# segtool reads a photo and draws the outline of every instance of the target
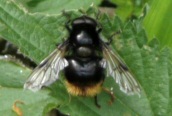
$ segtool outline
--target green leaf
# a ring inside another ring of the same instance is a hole
[[[148,33],[149,40],[156,37],[160,42],[161,47],[168,46],[172,48],[172,38],[171,40],[172,35],[171,31],[172,25],[172,21],[171,23],[172,17],[171,12],[170,12],[172,9],[172,1],[170,0],[163,0],[165,1],[159,0],[153,0],[150,6],[150,9],[148,13],[145,18],[144,23],[145,28],[147,31],[147,35]]]
[[[31,71],[31,70],[24,66],[20,65],[16,63],[14,62],[16,61],[9,61],[7,60],[8,56],[5,57],[1,56],[0,57],[0,75],[1,73],[0,78],[0,86],[9,87],[17,88],[21,88],[23,87],[23,83],[24,83],[26,79],[29,75]]]
[[[69,0],[41,0],[43,1],[37,0],[32,0],[26,1],[20,0],[20,3],[21,1],[23,5],[24,4],[27,9],[31,12],[38,12],[42,13],[55,14],[61,13],[64,10],[69,10],[84,9],[88,9],[91,4],[97,5],[101,2],[98,0],[90,0],[82,1],[82,2],[79,0],[71,0],[73,1]]]
[[[146,2],[147,3],[148,1],[152,1],[150,0],[110,0],[113,2],[116,4],[117,4],[116,13],[123,21],[125,21],[130,18],[137,18],[139,15],[140,17],[140,15],[142,11],[142,9]]]
[[[18,46],[21,51],[29,57],[33,56],[32,57],[35,61],[40,62],[43,57],[47,56],[47,53],[50,53],[55,47],[55,42],[57,42],[57,38],[62,38],[59,24],[63,23],[60,21],[64,21],[64,17],[62,17],[58,15],[51,16],[45,15],[30,14],[21,4],[17,4],[15,1],[7,0],[2,0],[0,4],[0,8],[1,20],[0,18],[1,23],[7,27],[9,28],[4,28],[0,33],[3,38],[9,38],[9,41],[13,43]],[[35,56],[36,53],[38,57],[33,57]],[[61,30],[63,30],[62,27]],[[39,49],[36,48],[39,47]]]
[[[55,106],[62,112],[74,116],[85,116],[89,114],[91,116],[121,116],[125,115],[134,116],[165,116],[171,113],[171,83],[171,73],[172,66],[169,62],[171,57],[169,54],[172,52],[168,49],[159,50],[159,44],[157,40],[153,40],[148,45],[147,37],[143,28],[142,27],[142,20],[137,20],[133,22],[122,23],[122,22],[117,16],[111,19],[106,15],[102,15],[99,20],[103,29],[102,35],[104,38],[108,38],[117,31],[121,30],[122,34],[115,36],[111,47],[122,57],[140,84],[142,89],[140,97],[136,95],[132,96],[128,96],[120,91],[119,87],[112,78],[106,78],[103,86],[113,91],[115,95],[115,101],[111,106],[107,102],[110,98],[105,92],[101,92],[98,96],[98,101],[101,106],[101,110],[95,106],[93,98],[85,97],[74,97],[69,95],[66,91],[62,78],[51,86],[49,90],[43,89],[35,93],[28,90],[25,91],[21,88],[30,70],[25,67],[16,65],[10,62],[0,61],[0,71],[9,68],[10,69],[0,74],[0,83],[2,86],[0,89],[0,102],[6,105],[0,110],[0,114],[10,115],[10,116],[15,114],[11,111],[11,107],[16,100],[22,100],[25,104],[20,106],[24,114],[33,116],[44,115],[52,108]],[[0,36],[11,42],[20,48],[21,52],[38,63],[48,55],[55,48],[55,44],[62,41],[62,38],[67,37],[66,30],[64,26],[68,19],[63,15],[59,14],[51,15],[35,13],[33,14],[29,12],[20,4],[14,0],[0,0],[0,23],[6,27],[0,30]],[[69,11],[67,15],[73,19],[83,14],[76,11]],[[88,15],[95,17],[93,10],[88,9]],[[23,70],[23,74],[20,74],[19,70]],[[15,79],[15,85],[11,80]]]
[[[35,93],[34,93],[30,91],[25,91],[21,88],[19,89],[13,88],[1,87],[0,92],[1,98],[0,96],[1,105],[3,105],[0,110],[0,114],[4,116],[16,116],[15,112],[13,110],[12,112],[12,107],[17,100],[21,101],[25,104],[23,104],[19,106],[21,109],[24,116],[28,116],[32,115],[33,116],[37,116],[43,113],[43,109],[45,108],[48,103],[56,101],[53,99],[55,98],[50,97],[46,91],[42,91]]]
[[[172,55],[171,52],[169,56],[170,56],[169,60],[168,64],[169,63],[168,67],[169,71],[170,72],[168,72],[170,76],[169,81],[169,86],[170,84],[169,89],[169,93],[170,97],[168,107],[167,115],[170,116],[172,115],[172,109],[171,111],[172,105],[172,83],[171,85],[172,81],[172,67],[171,69],[172,65],[172,59],[171,61],[172,57]]]
[[[52,103],[56,102],[57,104],[57,101],[49,95],[49,92],[44,90],[39,92],[35,93],[32,92],[27,90],[23,90],[23,85],[31,70],[25,67],[20,63],[16,63],[13,61],[9,61],[11,60],[6,58],[0,60],[0,102],[3,107],[1,107],[0,111],[0,115],[7,116],[15,116],[14,110],[13,112],[12,109],[13,104],[14,106],[15,101],[21,101],[25,104],[20,105],[22,112],[25,116],[31,116],[29,115],[36,116],[42,114],[44,107],[46,107],[47,104],[52,102]],[[2,55],[1,58],[3,58]]]

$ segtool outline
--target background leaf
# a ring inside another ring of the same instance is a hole
[[[9,60],[2,60],[1,58],[0,63],[0,86],[1,84],[0,91],[0,102],[3,107],[1,107],[0,111],[0,115],[7,116],[16,116],[14,112],[12,111],[12,107],[15,101],[19,100],[23,102],[24,102],[24,104],[19,106],[22,110],[24,115],[27,116],[31,115],[36,116],[41,115],[45,106],[49,103],[57,101],[52,99],[54,99],[54,98],[50,96],[48,91],[43,91],[45,90],[35,93],[34,93],[30,91],[24,91],[23,89],[23,85],[31,70],[26,67],[23,67],[22,65]],[[8,68],[8,72],[7,70]]]
[[[0,85],[6,87],[20,88],[23,87],[23,83],[25,82],[26,77],[28,77],[31,71],[31,70],[26,67],[25,67],[20,64],[20,65],[13,61],[9,61],[7,60],[8,56],[6,56],[5,60],[3,56],[0,56],[1,57],[0,60],[1,58],[0,65],[0,70],[1,68],[0,72],[1,76],[0,74]],[[7,70],[8,68],[8,72]],[[8,73],[9,72],[11,73]]]
[[[168,55],[170,56],[169,61],[169,65],[168,63],[169,68],[168,66],[169,72],[168,72],[170,76],[169,80],[170,78],[169,83],[170,86],[169,87],[169,92],[170,98],[168,106],[168,110],[167,114],[168,116],[172,115],[172,109],[171,111],[172,105],[172,83],[171,85],[172,79],[172,75],[171,77],[172,73],[172,69],[171,71],[172,67],[171,69],[172,63],[172,59],[171,61],[172,57],[172,54]]]
[[[146,3],[152,1],[150,0],[110,0],[117,5],[116,13],[123,21],[127,20],[131,18],[135,18],[134,19],[138,17],[138,15],[139,17],[145,4]]]
[[[150,7],[150,11],[149,9],[148,13],[145,18],[144,23],[145,28],[147,31],[147,33],[150,41],[153,38],[157,38],[160,42],[161,47],[168,46],[171,48],[172,48],[172,38],[171,40],[172,35],[171,32],[172,24],[171,19],[172,21],[172,16],[170,11],[172,10],[172,1],[170,0],[160,1],[162,0],[152,0]]]
[[[64,1],[58,0],[40,0],[42,1],[38,0],[19,0],[29,11],[34,13],[35,12],[44,13],[53,14],[57,14],[62,12],[62,11],[66,9],[69,10],[84,9],[88,9],[91,4],[97,5],[101,2],[98,0],[93,0],[95,1],[91,0],[83,1],[82,2],[79,0],[62,0]]]

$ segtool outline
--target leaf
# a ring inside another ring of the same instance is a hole
[[[168,72],[170,76],[169,81],[169,86],[170,84],[169,88],[169,92],[170,100],[169,98],[168,108],[167,115],[170,116],[172,115],[172,109],[171,111],[172,105],[172,83],[171,85],[172,81],[172,67],[171,69],[172,65],[172,59],[171,61],[172,57],[171,51],[169,55],[169,59],[168,66],[169,72]]]
[[[48,91],[43,91],[45,90],[35,93],[34,93],[30,91],[23,90],[23,85],[31,70],[19,64],[12,61],[6,60],[0,60],[0,102],[3,107],[1,107],[0,111],[0,115],[7,116],[15,116],[15,114],[12,110],[12,107],[15,102],[15,101],[19,100],[23,102],[25,104],[18,106],[22,108],[22,110],[21,110],[24,115],[24,116],[28,116],[32,115],[35,116],[40,115],[43,111],[44,107],[49,103],[51,103],[53,100],[53,103],[58,101],[55,100],[50,96]]]
[[[91,4],[97,5],[101,1],[97,0],[89,0],[80,2],[80,0],[62,0],[64,1],[60,0],[41,0],[43,1],[36,0],[32,0],[26,1],[20,0],[20,2],[22,2],[27,9],[31,12],[38,12],[43,13],[54,14],[58,14],[62,12],[63,10],[67,9],[67,10],[84,9],[88,9]]]
[[[55,43],[57,36],[59,39],[61,34],[60,32],[57,24],[61,24],[60,22],[64,20],[63,18],[58,15],[51,17],[53,16],[47,16],[39,14],[40,15],[34,14],[30,14],[21,4],[17,4],[15,1],[7,0],[2,0],[0,4],[0,9],[1,18],[0,20],[2,24],[7,25],[5,26],[10,28],[6,28],[0,32],[1,36],[4,38],[9,38],[9,41],[13,43],[18,46],[21,51],[22,52],[30,57],[31,56],[36,56],[33,54],[37,54],[37,58],[32,58],[38,62],[40,62],[41,58],[47,56],[47,53],[50,53],[55,47]],[[38,47],[39,45],[39,49],[35,49]],[[29,52],[28,49],[31,51],[33,52]],[[50,35],[50,31],[51,29],[51,33]]]
[[[138,17],[142,13],[142,9],[146,2],[147,3],[148,1],[152,1],[150,0],[110,0],[113,1],[116,5],[117,3],[116,14],[124,21],[125,21],[130,18],[134,18],[134,19]]]
[[[28,116],[32,115],[33,116],[37,116],[41,114],[42,114],[44,107],[46,107],[47,104],[51,102],[53,102],[56,100],[52,100],[55,98],[50,97],[46,91],[42,91],[35,93],[34,93],[30,91],[23,91],[22,87],[21,89],[1,87],[0,92],[1,94],[0,101],[3,106],[0,110],[0,114],[4,116],[15,116],[15,112],[12,111],[12,107],[14,103],[16,100],[20,100],[20,101],[24,102],[24,104],[19,106],[20,107],[22,112],[25,115],[23,116]]]
[[[171,51],[167,49],[160,50],[158,42],[154,40],[148,44],[145,32],[141,25],[142,25],[142,21],[138,20],[131,22],[123,23],[119,18],[109,19],[108,15],[103,15],[99,20],[103,29],[102,36],[105,38],[109,38],[114,33],[119,30],[123,30],[121,34],[114,37],[112,45],[113,50],[116,50],[124,60],[140,84],[142,89],[140,97],[136,95],[132,96],[128,96],[119,90],[119,88],[112,78],[106,78],[105,80],[104,87],[111,89],[114,93],[116,98],[114,103],[110,105],[106,102],[111,98],[103,91],[98,97],[98,101],[102,109],[98,109],[94,104],[94,99],[85,97],[75,97],[68,95],[65,88],[63,78],[55,83],[49,88],[51,90],[43,89],[36,93],[29,91],[23,91],[20,80],[27,77],[18,73],[18,68],[24,71],[22,73],[26,75],[30,72],[21,67],[12,67],[12,70],[17,70],[18,77],[16,80],[19,86],[15,84],[10,87],[10,78],[14,78],[11,72],[5,71],[4,73],[0,73],[0,77],[9,74],[8,78],[2,79],[4,87],[1,87],[0,92],[1,96],[0,97],[0,102],[6,105],[0,110],[0,114],[10,115],[14,114],[11,109],[12,104],[17,100],[22,100],[25,104],[20,106],[24,114],[33,116],[44,115],[49,111],[45,109],[49,109],[55,106],[62,112],[74,116],[85,116],[89,114],[91,116],[115,116],[113,115],[119,116],[123,115],[136,116],[136,115],[143,116],[153,116],[151,115],[160,116],[170,114],[171,102],[171,94],[169,91],[171,86],[170,83],[172,74],[170,72],[172,68],[169,62],[169,55]],[[56,15],[51,15],[35,13],[33,14],[29,12],[19,3],[9,0],[0,0],[0,21],[5,27],[0,32],[0,36],[5,38],[20,48],[23,53],[38,63],[54,49],[55,49],[55,44],[62,41],[61,39],[67,35],[64,25],[67,20],[66,17],[60,14]],[[68,13],[73,19],[83,14],[76,11],[69,11]],[[11,67],[11,63],[7,61],[7,64],[3,62],[0,70],[3,66]],[[88,16],[93,16],[90,11]]]
[[[149,38],[147,39],[151,40],[156,37],[160,42],[161,47],[168,46],[171,48],[172,48],[172,41],[171,36],[172,38],[171,30],[172,26],[171,19],[172,21],[172,16],[170,11],[172,10],[171,5],[172,5],[172,1],[170,0],[160,1],[162,0],[156,0],[158,1],[153,0],[151,3],[149,11],[144,20],[144,25],[147,32]]]
[[[31,70],[23,66],[18,64],[13,61],[9,61],[4,59],[5,60],[0,60],[0,85],[6,87],[20,88],[23,87],[23,83],[24,83],[26,79],[29,75],[31,71]],[[2,55],[0,59],[4,57]]]
[[[166,48],[161,52],[157,49],[152,48],[149,46],[143,43],[142,47],[140,49],[139,47],[140,41],[138,45],[137,44],[138,40],[132,40],[135,38],[140,39],[141,42],[143,38],[140,37],[136,34],[139,34],[138,30],[135,30],[131,31],[132,23],[128,23],[125,28],[124,34],[123,38],[126,38],[121,40],[120,41],[122,47],[117,47],[116,48],[117,50],[121,50],[121,56],[124,56],[125,61],[127,62],[133,71],[135,75],[138,79],[141,85],[142,85],[143,91],[147,100],[149,101],[143,103],[151,106],[149,110],[152,111],[152,115],[166,115],[167,111],[167,107],[169,98],[169,90],[168,92],[169,84],[168,65],[168,56],[169,52]],[[118,42],[116,46],[118,45],[119,46],[119,42]],[[129,32],[129,29],[126,28],[131,28]],[[154,43],[155,45],[158,43]],[[135,35],[133,34],[136,33]]]

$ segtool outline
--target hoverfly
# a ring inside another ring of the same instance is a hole
[[[102,40],[99,34],[101,29],[98,29],[98,25],[97,21],[90,17],[86,16],[82,16],[73,20],[71,24],[71,28],[67,26],[69,33],[69,37],[62,43],[46,58],[36,67],[24,85],[24,88],[29,89],[35,91],[40,90],[43,86],[47,86],[58,80],[60,71],[64,72],[65,80],[65,84],[68,92],[73,95],[78,96],[96,96],[101,91],[104,80],[106,76],[111,76],[117,84],[119,84],[120,89],[127,94],[140,93],[140,87],[136,80],[133,77],[133,76],[126,65],[118,55],[114,52],[112,50],[108,44]]]

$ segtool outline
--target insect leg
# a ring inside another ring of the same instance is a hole
[[[101,107],[98,103],[97,96],[98,95],[94,96],[95,104],[98,108],[102,108]]]
[[[111,98],[110,99],[108,103],[111,105],[114,101],[115,100],[115,96],[114,96],[113,92],[106,88],[102,87],[102,90],[106,92],[106,93],[110,95]]]

